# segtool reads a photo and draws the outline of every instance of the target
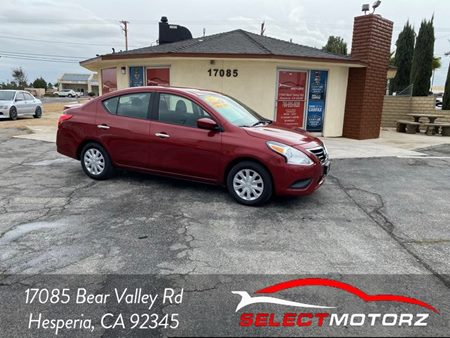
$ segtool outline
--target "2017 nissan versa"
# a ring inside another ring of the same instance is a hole
[[[272,195],[308,195],[321,186],[329,170],[330,163],[326,148],[321,141],[302,130],[292,130],[279,127],[236,100],[220,93],[194,89],[162,87],[141,87],[116,91],[97,98],[81,106],[69,109],[60,117],[57,136],[57,149],[59,153],[81,161],[82,168],[89,177],[100,180],[110,177],[116,167],[226,186],[234,199],[245,205],[259,205],[269,200]]]

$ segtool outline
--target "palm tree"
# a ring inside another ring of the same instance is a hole
[[[432,81],[431,86],[432,88],[433,86],[434,84],[435,73],[436,69],[437,69],[441,68],[442,64],[441,61],[441,57],[433,57],[432,66]],[[432,89],[431,87],[431,91],[432,91]]]

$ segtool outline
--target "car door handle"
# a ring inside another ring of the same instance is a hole
[[[166,133],[155,133],[155,137],[156,136],[160,138],[168,138],[171,136]]]
[[[101,124],[97,125],[97,128],[102,129],[110,129],[110,127],[108,125],[104,124]]]

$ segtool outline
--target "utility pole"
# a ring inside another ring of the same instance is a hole
[[[125,50],[128,51],[128,25],[129,21],[123,20],[119,22],[124,26],[121,26],[122,30],[124,31],[125,37]]]

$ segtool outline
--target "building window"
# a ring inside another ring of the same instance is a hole
[[[135,87],[144,86],[144,67],[140,66],[131,66],[133,67],[129,67],[129,86],[131,87]]]
[[[109,68],[105,69],[102,69],[101,73],[102,79],[102,93],[104,94],[118,90],[117,89],[117,73],[116,68]]]
[[[170,68],[147,68],[146,73],[147,71],[147,86],[169,86],[170,84]]]

